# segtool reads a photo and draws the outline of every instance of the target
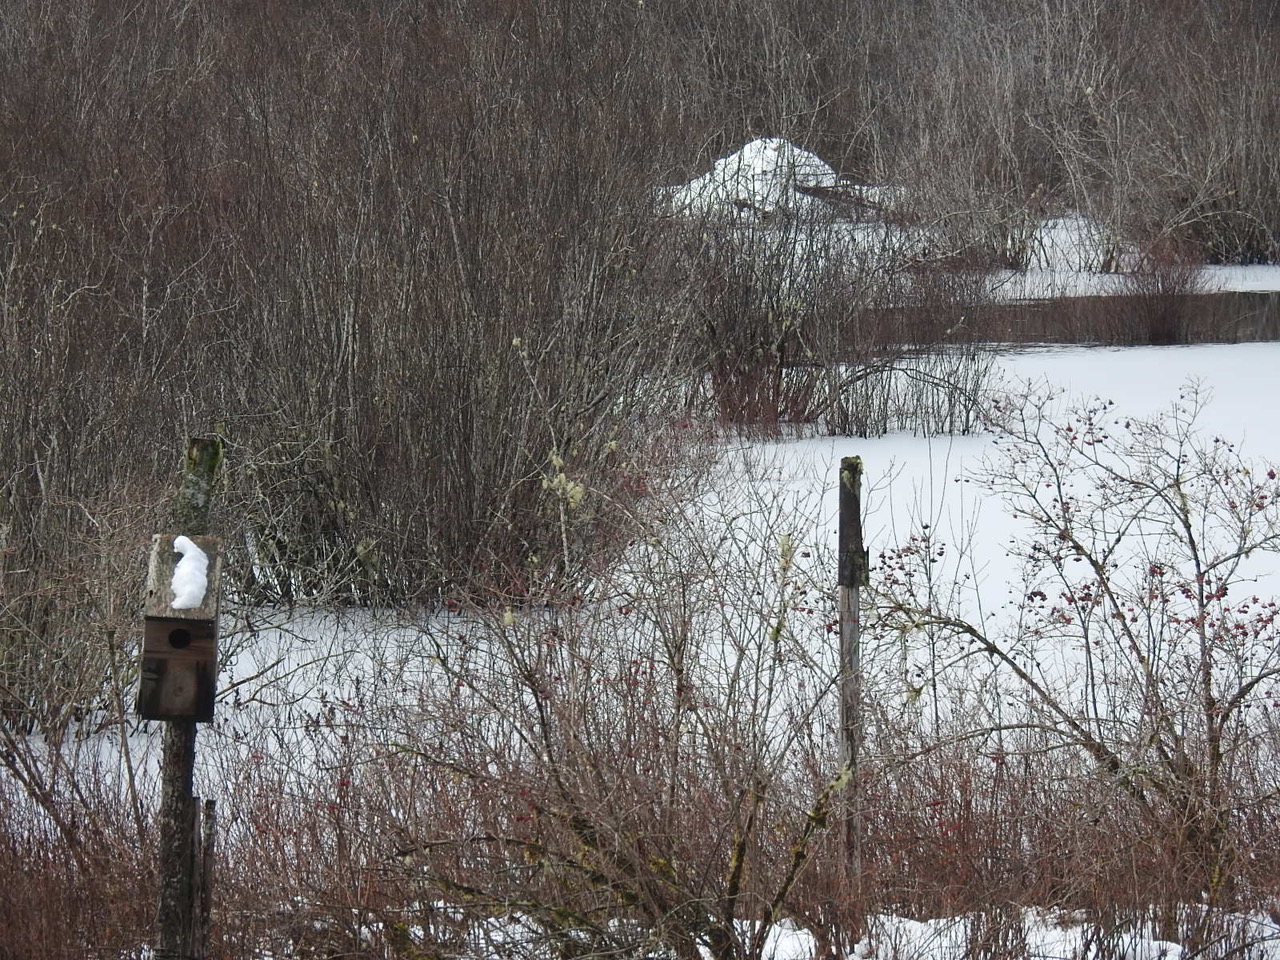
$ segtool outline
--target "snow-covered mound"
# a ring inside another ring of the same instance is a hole
[[[921,259],[930,242],[928,231],[891,222],[885,211],[901,197],[896,186],[863,186],[845,182],[824,160],[782,138],[763,138],[749,142],[739,150],[716,161],[710,171],[682,185],[657,191],[658,207],[668,216],[703,223],[713,222],[727,228],[716,236],[722,252],[730,247],[760,266],[760,275],[770,277],[778,284],[777,293],[784,300],[807,296],[813,285],[830,279],[832,269],[861,275],[863,292],[886,287],[906,263]]]
[[[796,284],[836,262],[881,279],[902,275],[933,260],[944,266],[949,255],[965,246],[965,238],[948,235],[938,223],[925,222],[911,204],[912,184],[860,185],[844,181],[823,159],[781,137],[753,139],[737,151],[715,161],[710,170],[684,184],[656,190],[657,207],[665,215],[682,219],[719,221],[733,229],[750,228],[738,240],[752,256],[766,256],[777,272],[794,272]],[[1026,228],[1009,237],[1009,257],[1025,269],[992,271],[985,275],[988,296],[1003,301],[1116,294],[1122,292],[1125,274],[1136,269],[1139,259],[1136,247],[1101,221],[1077,213],[1028,221]],[[1213,274],[1209,287],[1216,290],[1278,289],[1280,268],[1238,268]]]
[[[715,162],[711,171],[685,184],[665,190],[665,205],[671,214],[685,216],[713,214],[730,215],[755,215],[784,209],[802,212],[822,202],[805,192],[805,188],[834,188],[840,181],[833,169],[814,154],[799,148],[783,138],[761,138],[748,143],[738,151]]]

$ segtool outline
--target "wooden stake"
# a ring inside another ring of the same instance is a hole
[[[869,557],[863,542],[861,516],[861,488],[863,465],[860,457],[844,457],[840,466],[839,510],[838,597],[840,627],[839,678],[841,732],[840,763],[849,773],[843,838],[850,888],[855,898],[855,917],[860,928],[864,908],[862,893],[861,806],[860,757],[863,734],[861,695],[860,588],[869,585]]]
[[[196,721],[184,719],[166,722],[163,742],[161,800],[158,821],[159,898],[158,907],[156,960],[191,960],[206,953],[203,944],[194,944],[196,910],[195,897],[197,799],[193,795],[196,731]],[[224,451],[219,437],[192,438],[187,447],[183,478],[175,510],[175,527],[186,535],[207,535],[209,528],[209,511],[214,479]]]
[[[216,829],[216,802],[212,799],[204,801],[202,812],[197,797],[192,809],[197,810],[196,822],[193,828],[193,850],[194,862],[193,883],[192,954],[193,960],[208,960],[208,935],[211,912],[214,875],[214,860]]]

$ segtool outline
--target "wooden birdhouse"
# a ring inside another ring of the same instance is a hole
[[[153,537],[148,573],[138,706],[137,713],[145,719],[211,722],[213,718],[217,671],[217,623],[219,603],[221,559],[219,539],[212,537],[188,537],[166,534]]]

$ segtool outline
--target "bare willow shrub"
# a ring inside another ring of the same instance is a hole
[[[925,215],[943,225],[952,251],[975,262],[1025,267],[1027,227],[1041,216],[1077,211],[1091,216],[1113,233],[1142,242],[1168,238],[1193,243],[1203,259],[1225,262],[1274,261],[1277,231],[1274,153],[1264,146],[1275,131],[1276,20],[1266,4],[1133,3],[1119,7],[1071,1],[1059,3],[890,3],[864,11],[856,19],[866,57],[876,68],[857,71],[850,97],[865,105],[864,123],[847,142],[850,168],[871,167],[873,176],[910,184]]]
[[[256,473],[249,503],[269,518],[292,509],[308,520],[257,531],[248,565],[267,560],[259,588],[290,584],[292,570],[316,570],[322,582],[336,563],[347,565],[355,597],[394,596],[452,583],[514,593],[582,563],[607,500],[582,504],[567,538],[554,484],[582,483],[623,496],[617,476],[647,430],[669,417],[645,384],[665,374],[674,338],[651,276],[655,242],[647,194],[662,157],[635,158],[637,113],[625,107],[643,94],[633,79],[602,101],[589,92],[609,80],[623,48],[584,12],[507,17],[483,9],[463,17],[361,25],[368,71],[317,63],[314,77],[328,93],[292,146],[328,179],[292,187],[303,234],[291,264],[270,282],[285,294],[264,304],[255,351],[276,357],[286,381],[255,384],[281,415],[265,434],[284,434],[285,447],[255,459],[256,425],[245,440]],[[363,116],[361,134],[340,141],[337,129],[373,98],[380,108]],[[432,53],[443,58],[435,75],[417,75],[417,57]],[[450,34],[467,56],[446,56],[437,48]],[[296,229],[285,220],[268,226],[281,240]]]
[[[1154,345],[1168,345],[1188,342],[1193,326],[1194,296],[1204,290],[1205,285],[1199,265],[1185,248],[1171,241],[1150,245],[1133,271],[1125,277],[1117,303],[1122,333],[1116,338]]]
[[[170,457],[185,433],[219,431],[231,450],[220,528],[231,540],[233,567],[247,597],[273,601],[402,599],[457,584],[518,593],[532,581],[580,568],[610,538],[608,514],[640,447],[675,414],[650,386],[666,375],[677,340],[653,275],[663,260],[652,223],[648,191],[665,176],[668,150],[637,151],[664,107],[655,76],[635,69],[616,29],[641,30],[634,18],[609,24],[574,10],[511,12],[496,7],[422,13],[350,9],[295,19],[279,4],[100,12],[75,5],[18,16],[5,95],[9,115],[24,120],[5,159],[5,384],[14,393],[8,505],[19,518],[7,536],[14,550],[40,535],[25,519],[41,503],[117,497],[123,487],[157,502]],[[606,494],[565,518],[556,491],[585,480]],[[68,68],[44,83],[29,65],[41,56],[65,61]],[[44,537],[56,556],[61,530]]]
[[[965,432],[973,425],[992,365],[972,340],[982,334],[978,324],[968,327],[964,318],[978,316],[985,292],[965,274],[935,261],[921,261],[920,238],[897,224],[859,218],[856,186],[825,188],[820,200],[788,183],[773,209],[752,210],[727,203],[691,217],[673,216],[670,229],[680,242],[681,302],[689,317],[690,367],[701,376],[713,416],[740,429],[775,435],[787,424],[811,424],[826,432],[867,436],[895,429]]]

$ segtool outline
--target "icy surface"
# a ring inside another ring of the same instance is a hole
[[[1225,265],[1211,265],[1202,268],[1201,274],[1206,291],[1229,292],[1273,292],[1280,291],[1280,266],[1272,265],[1253,265],[1247,266]]]
[[[772,468],[756,468],[777,494],[802,504],[821,496],[821,530],[814,533],[834,549],[838,515],[837,467],[841,456],[862,456],[866,470],[867,542],[882,547],[898,542],[922,522],[945,533],[952,544],[969,543],[989,583],[1001,583],[1014,575],[1016,564],[1003,560],[1005,543],[1020,528],[1001,503],[981,500],[968,480],[991,452],[990,438],[982,435],[928,438],[899,434],[878,438],[824,437],[750,445],[754,461]],[[1203,435],[1238,444],[1249,459],[1280,461],[1280,422],[1265,413],[1280,360],[1280,343],[1262,343],[1120,348],[1076,347],[1031,349],[1005,355],[1002,364],[1008,384],[1029,383],[1062,391],[1059,408],[1094,398],[1112,400],[1126,416],[1151,416],[1169,407],[1188,383],[1198,382],[1209,399],[1198,422]]]

